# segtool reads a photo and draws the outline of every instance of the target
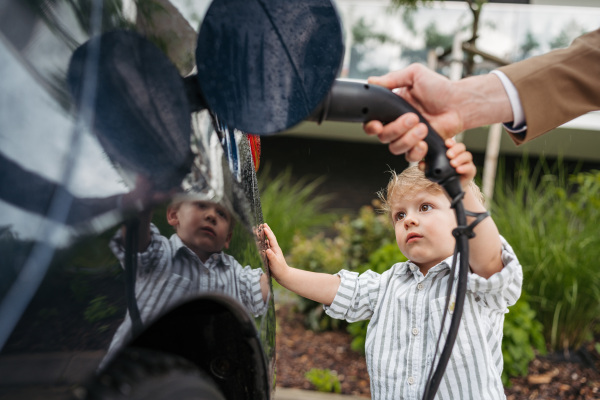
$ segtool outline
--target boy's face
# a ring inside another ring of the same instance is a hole
[[[228,211],[223,207],[215,203],[204,201],[194,201],[192,202],[184,202],[175,208],[169,208],[167,212],[167,217],[168,223],[174,227],[182,242],[198,255],[203,262],[207,260],[210,255],[219,252],[228,247],[232,234],[230,231],[231,222],[231,217]]]
[[[443,192],[437,193],[422,190],[403,196],[396,196],[391,203],[391,209],[397,243],[402,253],[410,260],[419,266],[422,273],[426,274],[429,269],[454,253],[455,241],[451,231],[456,227],[455,213],[450,207],[450,202]]]

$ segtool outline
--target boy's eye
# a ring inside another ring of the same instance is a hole
[[[406,214],[404,213],[406,212],[399,212],[395,214],[394,220],[396,221],[400,221],[404,219]]]
[[[420,207],[420,211],[424,212],[429,211],[434,208],[433,207],[431,204],[422,204]]]

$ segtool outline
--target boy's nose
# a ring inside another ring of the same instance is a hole
[[[411,215],[407,215],[404,220],[404,223],[405,227],[413,226],[418,225],[418,219],[414,217]]]
[[[211,222],[215,222],[216,220],[216,212],[214,209],[210,208],[208,208],[205,213],[205,219],[211,221]]]

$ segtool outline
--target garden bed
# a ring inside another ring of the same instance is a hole
[[[341,384],[341,393],[370,397],[369,380],[364,357],[350,349],[351,336],[343,330],[339,331],[314,332],[305,328],[302,314],[293,311],[293,306],[289,304],[280,304],[276,311],[278,326],[276,339],[277,351],[277,386],[313,390],[317,390],[305,377],[305,373],[314,368],[335,371]],[[568,360],[561,356],[538,357],[530,363],[529,374],[525,377],[511,379],[512,386],[505,390],[508,400],[533,399],[560,399],[570,400],[579,399],[583,400],[600,399],[600,359],[591,346],[586,353],[586,357],[572,355],[572,360]]]

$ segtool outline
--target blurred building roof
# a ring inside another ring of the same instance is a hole
[[[464,1],[443,1],[431,6],[421,8],[408,20],[397,12],[390,12],[388,0],[335,0],[345,28],[346,54],[342,75],[354,79],[361,79],[404,67],[413,62],[427,63],[426,30],[433,30],[440,36],[451,36],[470,24],[471,15]],[[481,16],[477,46],[485,52],[512,62],[549,51],[554,48],[567,46],[570,41],[581,34],[598,28],[600,19],[600,2],[596,0],[531,0],[527,1],[492,1],[484,6]],[[600,161],[600,110],[580,117],[525,145],[517,147],[507,135],[503,133],[500,154],[515,154],[526,151],[530,154],[543,154],[550,157],[561,156],[567,159]],[[305,122],[283,133],[287,135],[353,141],[378,142],[365,135],[360,124],[327,122],[320,125],[310,122]],[[480,128],[464,134],[464,141],[472,151],[485,151],[488,128]],[[496,66],[480,58],[476,73],[487,73]],[[353,30],[360,24],[363,36],[357,42],[354,38]],[[448,75],[448,67],[441,63],[437,71]]]

